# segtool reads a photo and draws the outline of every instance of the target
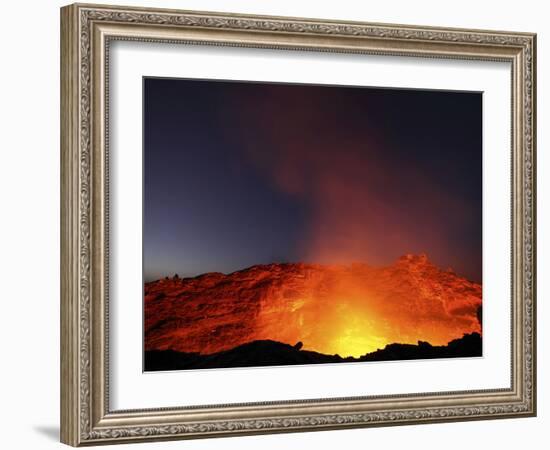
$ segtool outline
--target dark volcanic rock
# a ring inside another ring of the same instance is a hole
[[[213,354],[203,355],[196,353],[186,353],[169,350],[160,351],[156,350],[145,352],[145,371],[200,369],[265,366],[297,365],[331,363],[377,361],[425,359],[482,356],[482,345],[481,336],[476,332],[450,342],[445,346],[433,346],[425,342],[420,342],[416,345],[404,344],[391,344],[380,350],[355,358],[349,357],[343,358],[338,355],[330,355],[299,349],[294,346],[269,340],[255,341],[239,346],[233,349]]]

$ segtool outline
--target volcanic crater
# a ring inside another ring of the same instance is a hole
[[[250,343],[256,343],[255,350],[274,351],[275,347],[264,342],[279,343],[276,351],[287,356],[293,354],[289,361],[324,362],[359,360],[414,359],[414,355],[428,357],[476,356],[481,354],[481,320],[482,286],[447,270],[443,270],[431,263],[426,255],[406,254],[391,265],[383,267],[357,263],[349,265],[332,265],[297,263],[277,263],[253,266],[230,274],[208,273],[190,278],[170,277],[146,283],[144,287],[145,354],[147,359],[159,358],[159,352],[170,352],[163,355],[194,355],[195,364],[202,357],[197,367],[221,367],[227,364],[211,356],[232,353],[233,366],[240,366],[235,349],[250,352]],[[462,343],[460,338],[477,335],[480,342],[472,347],[474,340],[468,339],[468,351],[448,352],[451,341]],[[252,358],[250,365],[275,364],[270,359]],[[395,343],[403,345],[401,357],[389,351]],[[208,354],[207,361],[214,361],[210,366],[203,361]],[[423,353],[418,350],[423,345]]]

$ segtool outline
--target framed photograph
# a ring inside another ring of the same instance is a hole
[[[75,4],[61,9],[61,162],[62,166],[61,441],[69,445],[83,445],[529,416],[536,415],[535,282],[535,133],[536,35],[529,33],[458,29]]]

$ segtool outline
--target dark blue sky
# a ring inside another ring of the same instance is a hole
[[[168,275],[191,276],[211,271],[230,272],[261,263],[301,261],[327,263],[366,262],[372,264],[390,264],[404,253],[427,253],[432,261],[443,268],[452,267],[456,272],[476,281],[481,281],[481,228],[482,94],[429,91],[144,78],[144,268],[146,281]]]

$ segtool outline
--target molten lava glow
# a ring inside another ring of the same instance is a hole
[[[481,303],[481,286],[458,276],[449,271],[442,271],[430,263],[425,256],[407,255],[390,267],[372,267],[362,264],[347,266],[334,266],[303,264],[276,264],[254,267],[228,275],[218,274],[207,274],[197,278],[161,280],[146,285],[145,322],[145,349],[170,349],[187,352],[213,353],[230,349],[250,341],[267,339],[292,344],[303,342],[303,349],[343,356],[359,356],[376,350],[392,343],[412,343],[425,340],[433,345],[444,345],[466,333],[482,332],[477,313]]]
[[[335,328],[334,336],[331,343],[328,344],[329,353],[339,354],[343,356],[352,356],[357,357],[383,347],[388,343],[388,339],[381,335],[381,327],[377,325],[376,320],[373,315],[358,313],[354,313],[350,309],[351,318],[348,323],[341,323],[339,329]]]
[[[261,313],[259,326],[261,339],[271,339],[291,343],[302,341],[305,349],[312,350],[326,354],[338,354],[342,356],[352,356],[356,357],[383,347],[387,344],[393,342],[384,333],[384,321],[380,318],[373,301],[356,293],[352,286],[339,286],[344,291],[324,296],[314,296],[300,302],[303,306],[297,310],[286,313],[279,311],[280,319],[275,328],[268,315],[266,323],[262,323],[263,316]]]
[[[279,319],[276,323],[272,321],[269,313],[258,315],[261,338],[279,340],[290,343],[302,340],[305,348],[328,354],[337,354],[356,357],[383,347],[391,343],[407,343],[416,344],[419,340],[429,342],[433,345],[444,345],[466,333],[481,331],[476,312],[481,303],[481,287],[458,277],[451,273],[440,271],[423,259],[409,264],[405,260],[403,270],[372,269],[362,265],[351,269],[331,268],[320,278],[313,273],[304,280],[309,297],[301,300],[299,309],[278,312]],[[274,298],[265,303],[281,303]]]

